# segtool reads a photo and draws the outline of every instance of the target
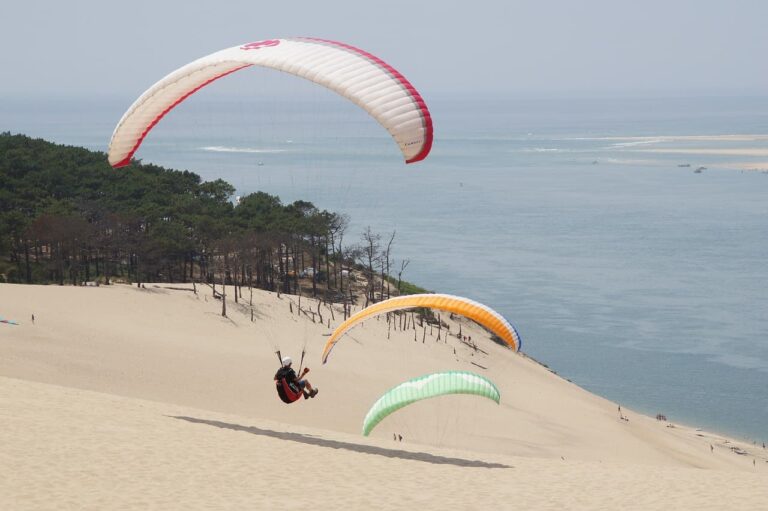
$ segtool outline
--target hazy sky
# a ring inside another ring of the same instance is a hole
[[[0,95],[102,94],[134,97],[168,72],[202,55],[253,40],[301,35],[340,40],[368,50],[400,69],[423,93],[504,94],[701,94],[765,94],[768,89],[768,29],[768,1],[678,1],[672,0],[540,1],[343,1],[329,0],[229,1],[133,0],[129,2],[3,0],[0,22]]]

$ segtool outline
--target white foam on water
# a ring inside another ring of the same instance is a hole
[[[200,148],[201,150],[214,152],[237,153],[253,153],[264,154],[281,153],[288,151],[284,149],[278,149],[268,148],[264,149],[258,148],[242,148],[238,147],[218,146],[205,146]]]

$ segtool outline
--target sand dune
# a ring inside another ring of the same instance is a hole
[[[341,341],[324,367],[318,359],[330,325],[339,324],[340,314],[321,304],[324,325],[319,324],[317,303],[302,297],[302,308],[315,311],[316,323],[306,314],[296,315],[299,297],[254,291],[254,322],[248,306],[229,302],[229,319],[219,316],[220,304],[205,287],[199,292],[149,286],[145,290],[121,285],[95,288],[0,285],[0,313],[22,324],[0,329],[0,382],[4,428],[0,434],[0,507],[9,509],[214,508],[373,508],[398,509],[408,506],[466,508],[507,503],[538,509],[723,509],[757,509],[768,500],[768,457],[762,448],[680,425],[662,422],[621,408],[628,421],[619,419],[617,405],[561,379],[537,363],[494,344],[475,325],[461,322],[462,333],[472,335],[481,351],[423,329],[394,330],[383,320],[371,320]],[[472,369],[494,380],[502,394],[501,404],[458,395],[420,403],[386,418],[367,440],[359,434],[363,415],[380,394],[401,381],[426,372],[447,369]],[[277,368],[276,347],[296,358],[305,343],[311,381],[321,389],[317,399],[286,406],[276,398],[271,378]],[[287,477],[284,460],[306,475],[303,483]],[[455,334],[460,321],[443,317]],[[393,442],[392,433],[404,434],[404,442]]]

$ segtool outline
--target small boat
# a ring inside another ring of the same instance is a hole
[[[685,168],[687,168],[691,166],[689,163],[684,163],[686,164],[678,164],[678,167]]]

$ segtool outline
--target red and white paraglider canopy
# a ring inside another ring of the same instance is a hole
[[[306,79],[333,90],[361,107],[386,128],[399,146],[408,164],[422,160],[429,154],[433,140],[432,121],[428,108],[418,92],[402,74],[372,54],[343,43],[316,38],[298,37],[294,38],[264,40],[222,50],[185,65],[154,84],[138,98],[123,116],[113,132],[108,151],[109,163],[115,168],[127,165],[151,129],[172,109],[198,90],[216,80],[246,67],[259,66],[277,69]]]

